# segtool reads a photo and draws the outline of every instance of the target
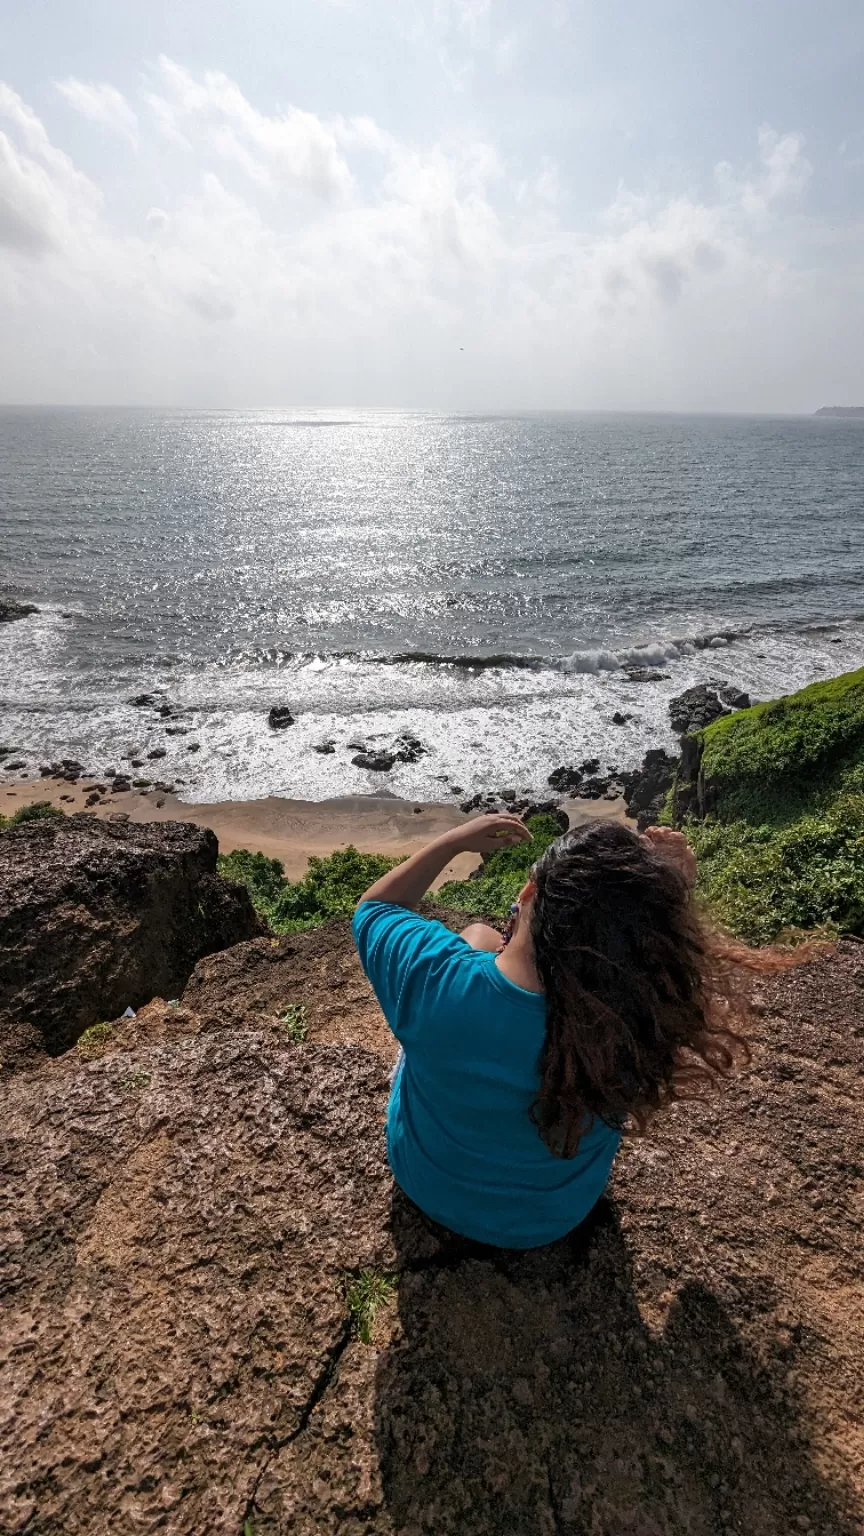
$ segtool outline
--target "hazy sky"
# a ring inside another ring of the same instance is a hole
[[[205,405],[397,405],[439,408],[628,408],[810,411],[822,403],[864,403],[864,6],[857,0],[440,0],[26,0],[0,0],[0,401]]]

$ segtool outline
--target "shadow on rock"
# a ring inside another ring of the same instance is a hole
[[[570,1536],[685,1536],[739,1532],[751,1536],[786,1536],[797,1530],[829,1536],[851,1536],[859,1530],[844,1489],[828,1485],[815,1469],[806,1437],[806,1411],[778,1363],[756,1358],[714,1295],[699,1283],[684,1285],[656,1330],[640,1314],[632,1265],[614,1206],[604,1201],[581,1233],[551,1248],[518,1255],[428,1235],[418,1240],[418,1219],[399,1195],[394,1198],[393,1227],[404,1270],[399,1283],[400,1338],[379,1358],[375,1422],[385,1507],[399,1536],[496,1536]]]

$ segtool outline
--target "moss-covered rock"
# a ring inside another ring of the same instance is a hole
[[[863,669],[808,687],[792,695],[740,711],[684,739],[674,801],[674,816],[712,814],[724,821],[743,819],[751,823],[783,823],[847,788],[864,790],[864,673]]]
[[[669,805],[671,821],[686,828],[700,862],[699,887],[718,919],[750,942],[762,943],[801,931],[864,933],[864,669],[808,687],[793,695],[750,708],[683,739],[681,761]]]

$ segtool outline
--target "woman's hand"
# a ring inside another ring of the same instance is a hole
[[[453,848],[460,852],[492,853],[531,840],[531,834],[524,822],[514,815],[494,813],[473,818],[466,824],[455,829],[447,835],[452,841]]]
[[[641,836],[657,854],[671,863],[691,887],[695,882],[697,871],[697,861],[683,834],[670,828],[658,826],[649,826]]]
[[[463,852],[489,853],[529,840],[531,835],[524,823],[514,816],[493,814],[475,818],[440,835],[424,848],[380,877],[360,898],[360,903],[371,900],[412,907],[419,903],[433,882],[456,855]]]

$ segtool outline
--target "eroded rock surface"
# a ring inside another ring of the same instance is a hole
[[[199,956],[232,945],[261,931],[245,888],[226,882],[216,874],[217,841],[212,832],[184,823],[133,824],[127,821],[103,821],[81,814],[22,823],[0,835],[0,1057],[6,1069],[19,1058],[22,1039],[34,1039],[22,1026],[36,1029],[50,1055],[68,1048],[88,1025],[114,1016],[155,996],[177,996]]]
[[[624,791],[628,815],[637,819],[637,824],[640,831],[656,822],[664,806],[667,794],[673,782],[678,760],[661,749],[651,749],[646,752],[639,772],[632,774]]]
[[[721,701],[717,693],[708,684],[698,684],[684,691],[669,702],[669,711],[672,730],[679,734],[701,730],[716,719],[728,714],[729,710]]]
[[[274,1006],[320,963],[323,991],[328,943],[342,981],[310,1016],[310,1043],[328,1028],[345,1030],[354,1004],[364,1040],[374,1039],[359,971],[351,979],[346,925],[332,925],[262,965],[260,941],[202,963],[178,1008],[155,1002],[88,1052],[82,1047],[11,1082],[1,1103],[0,1530],[8,1536],[104,1536],[104,1531],[200,1536],[460,1536],[789,1536],[789,1531],[859,1536],[864,1509],[864,1323],[860,1262],[864,1136],[859,1106],[864,1052],[864,946],[854,944],[765,986],[752,1069],[718,1099],[677,1109],[647,1138],[624,1148],[609,1194],[589,1228],[570,1241],[525,1256],[480,1249],[431,1229],[392,1188],[381,1135],[390,1060],[357,1044],[293,1044]],[[383,1302],[363,1341],[351,1323],[350,1288],[362,1273],[377,1281]]]

